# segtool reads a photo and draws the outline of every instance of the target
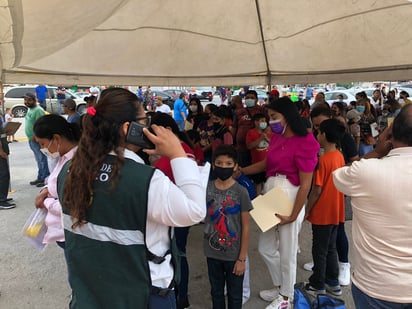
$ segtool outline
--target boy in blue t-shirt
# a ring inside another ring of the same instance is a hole
[[[247,190],[234,180],[232,176],[237,167],[237,152],[233,146],[222,144],[215,151],[213,155],[213,168],[216,179],[208,182],[206,199],[207,203],[207,214],[205,220],[204,252],[207,258],[208,272],[211,289],[213,308],[225,308],[224,287],[226,283],[229,308],[242,308],[242,300],[243,281],[249,238],[249,211],[253,209]]]

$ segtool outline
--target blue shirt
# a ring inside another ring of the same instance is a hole
[[[174,120],[177,121],[182,121],[184,120],[182,115],[181,114],[182,110],[187,118],[188,112],[187,108],[183,100],[179,98],[180,99],[176,99],[174,103],[174,110],[173,108],[174,116]]]
[[[48,90],[46,86],[44,85],[40,85],[35,88],[36,94],[38,100],[45,100],[47,98],[47,94]]]

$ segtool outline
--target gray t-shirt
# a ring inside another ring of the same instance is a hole
[[[207,257],[227,261],[235,261],[238,257],[240,250],[242,228],[241,223],[241,212],[249,211],[253,209],[247,190],[237,182],[227,190],[220,190],[216,188],[214,181],[209,181],[207,188],[207,193],[206,197],[207,205],[207,212],[205,220],[204,239],[204,252]]]

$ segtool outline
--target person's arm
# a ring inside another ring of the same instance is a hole
[[[206,212],[205,202],[206,198],[206,188],[202,186],[200,172],[196,162],[188,158],[177,136],[167,129],[156,125],[151,125],[155,134],[152,134],[148,129],[144,128],[144,134],[154,143],[156,148],[152,150],[148,149],[143,150],[150,155],[159,155],[169,157],[176,185],[173,184],[168,177],[158,170],[155,171],[150,183],[148,197],[148,218],[152,221],[169,226],[189,226],[199,222],[204,219]]]
[[[246,175],[251,175],[260,173],[265,171],[266,169],[266,159],[263,160],[253,164],[246,167],[240,168],[240,171]]]
[[[393,148],[391,140],[392,136],[392,124],[391,126],[385,129],[379,136],[378,142],[375,148],[370,152],[366,154],[362,157],[363,159],[376,158],[381,158],[387,155],[392,148]]]
[[[46,198],[47,198],[49,194],[48,189],[47,187],[44,187],[39,193],[36,197],[35,200],[35,207],[38,208],[45,208],[44,202]]]
[[[322,187],[316,185],[312,185],[312,187],[305,210],[306,216],[310,214],[310,212],[314,205],[316,203],[320,196],[322,191]]]
[[[240,276],[244,274],[245,270],[245,265],[248,249],[249,238],[250,222],[250,215],[248,211],[244,211],[242,212],[241,213],[241,224],[242,228],[241,239],[241,243],[239,255],[234,267],[233,272],[235,275]]]
[[[284,225],[282,224],[287,224],[295,221],[304,205],[311,186],[313,172],[303,172],[299,171],[299,174],[300,186],[296,195],[296,198],[293,207],[292,214],[289,216],[283,216],[279,214],[275,215],[282,221],[278,224]]]

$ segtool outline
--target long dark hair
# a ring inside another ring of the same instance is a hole
[[[184,132],[180,131],[174,119],[169,115],[165,113],[157,112],[151,114],[151,124],[154,124],[165,127],[169,127],[174,134],[182,141],[188,145],[189,147],[193,148],[193,144],[192,143]]]
[[[283,115],[294,134],[300,136],[306,136],[308,133],[307,129],[299,113],[297,106],[287,97],[283,97],[277,100],[271,100],[267,108],[277,112]]]
[[[34,135],[39,138],[45,138],[51,140],[55,134],[62,136],[68,140],[74,142],[78,142],[80,138],[80,126],[76,123],[68,123],[64,117],[54,114],[50,114],[40,117],[35,123],[33,127]]]
[[[75,220],[73,227],[80,226],[85,222],[87,209],[91,204],[93,200],[93,185],[95,180],[98,175],[99,170],[107,155],[113,150],[117,155],[111,175],[112,188],[114,188],[121,168],[124,162],[124,139],[120,134],[120,128],[123,123],[135,120],[137,116],[139,102],[136,95],[126,89],[120,88],[109,88],[102,92],[99,100],[92,111],[90,111],[84,116],[82,125],[83,130],[78,149],[73,158],[70,167],[70,173],[68,173],[64,189],[63,208],[67,209]]]

